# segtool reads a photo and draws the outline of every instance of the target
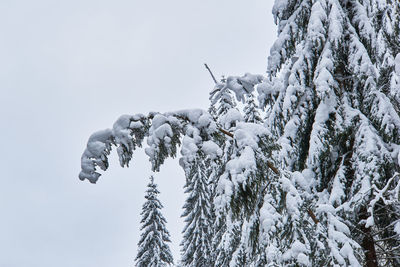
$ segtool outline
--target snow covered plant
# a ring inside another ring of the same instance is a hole
[[[145,194],[146,202],[143,204],[142,211],[141,229],[142,233],[138,245],[138,253],[135,260],[137,267],[164,267],[173,265],[173,258],[167,242],[171,242],[169,234],[165,226],[166,220],[161,213],[162,205],[158,198],[159,190],[158,192],[157,186],[154,182],[154,177],[150,176],[150,182],[147,187],[146,196]]]
[[[180,165],[184,168],[187,179],[186,190],[189,196],[184,208],[186,223],[182,251],[182,266],[400,266],[400,75],[400,2],[391,0],[275,0],[273,12],[278,28],[278,37],[270,51],[267,76],[247,74],[241,77],[229,77],[217,83],[211,93],[209,111],[191,110],[143,115],[123,116],[115,123],[113,129],[97,132],[91,136],[82,158],[82,171],[79,178],[95,183],[100,175],[96,168],[106,170],[111,147],[116,145],[121,166],[127,166],[132,157],[133,150],[147,138],[146,152],[156,172],[167,157],[176,157],[179,145],[181,149]]]

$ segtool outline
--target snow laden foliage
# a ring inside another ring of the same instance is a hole
[[[165,227],[166,221],[161,213],[162,205],[157,196],[160,192],[158,191],[157,186],[154,182],[153,176],[150,177],[150,182],[147,187],[146,196],[145,194],[146,201],[143,206],[142,211],[141,230],[142,232],[140,240],[138,244],[138,253],[135,260],[138,267],[156,267],[173,266],[173,258],[169,247],[167,243],[170,242],[170,238],[169,233]]]
[[[183,209],[186,222],[182,244],[182,261],[185,266],[349,266],[400,266],[400,4],[391,0],[276,0],[273,9],[275,21],[278,26],[278,36],[270,52],[267,76],[246,74],[224,78],[216,84],[210,95],[209,111],[193,110],[121,117],[111,129],[98,132],[91,136],[82,158],[81,179],[96,182],[100,175],[98,169],[107,170],[109,152],[115,145],[122,166],[127,166],[131,159],[133,151],[147,139],[146,153],[152,163],[153,170],[158,171],[166,157],[175,157],[180,146],[182,155],[180,163],[186,174],[186,192],[189,196]]]
[[[147,137],[147,146],[145,150],[152,164],[152,170],[157,172],[167,157],[175,157],[177,153],[177,148],[181,143],[181,138],[186,135],[191,136],[190,130],[194,127],[201,130],[206,138],[217,132],[217,127],[211,116],[208,113],[201,110],[184,110],[180,111],[167,113],[151,113],[146,116],[141,114],[135,115],[123,115],[116,121],[112,129],[103,130],[95,133],[90,137],[86,148],[82,156],[81,163],[81,171],[78,177],[82,180],[86,179],[95,184],[101,175],[98,168],[104,171],[108,169],[108,157],[113,146],[117,147],[121,167],[129,166],[134,150],[138,147],[142,147],[144,138]]]
[[[243,113],[244,113],[244,119],[246,122],[257,123],[262,123],[262,118],[261,120],[259,109],[257,104],[255,101],[254,95],[251,93],[247,95],[247,97],[246,102]]]
[[[278,143],[282,147],[277,156],[284,170],[302,173],[308,182],[302,187],[292,182],[300,197],[296,203],[303,215],[310,208],[319,220],[318,227],[303,225],[298,233],[292,235],[291,245],[302,243],[302,250],[313,266],[378,264],[384,266],[398,266],[400,257],[398,235],[393,229],[399,218],[397,212],[399,208],[398,195],[394,194],[398,181],[396,174],[399,170],[398,158],[400,125],[397,75],[393,69],[398,47],[398,35],[394,35],[399,23],[394,13],[398,12],[398,3],[394,1],[350,1],[327,0],[323,1],[275,1],[274,15],[278,25],[279,36],[272,49],[269,60],[270,86],[265,86],[264,95],[271,97],[265,104],[270,110],[265,126],[279,137]],[[378,197],[386,185],[393,191],[385,197]],[[294,264],[300,260],[292,255],[286,264]],[[380,204],[376,206],[373,201],[377,197]],[[287,221],[294,221],[295,217],[289,216]]]
[[[199,129],[192,127],[192,134],[183,138],[182,157],[180,162],[186,173],[187,180],[185,187],[185,193],[189,194],[184,206],[184,211],[182,215],[185,219],[185,228],[183,229],[182,252],[181,266],[212,266],[212,237],[213,233],[212,222],[212,211],[210,179],[213,169],[209,167],[215,158],[221,156],[222,152],[218,145],[211,141],[201,142],[200,133]],[[196,146],[200,143],[200,147]]]

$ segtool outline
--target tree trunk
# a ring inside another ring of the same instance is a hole
[[[371,229],[367,228],[363,225],[361,228],[361,230],[364,234],[361,246],[362,246],[363,249],[365,254],[365,267],[378,267],[377,255],[376,254],[375,245],[373,237],[371,234]],[[364,206],[360,212],[360,219],[365,220],[368,218],[368,214],[366,209]]]

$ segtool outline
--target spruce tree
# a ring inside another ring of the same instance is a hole
[[[214,165],[211,188],[212,204],[212,226],[214,230],[214,233],[212,237],[212,266],[228,266],[234,250],[234,246],[232,244],[237,242],[237,240],[241,237],[237,235],[240,231],[231,232],[227,230],[226,221],[227,218],[225,210],[216,210],[214,203],[218,182],[225,169],[227,161],[230,159],[234,145],[233,141],[223,135],[215,135],[214,140],[223,150],[222,156],[218,158],[218,165]],[[215,120],[220,128],[228,131],[235,126],[236,120],[228,121],[229,114],[239,114],[236,101],[232,96],[232,92],[227,85],[227,81],[224,77],[220,83],[216,84],[215,88],[210,94],[211,108],[215,109]]]
[[[128,164],[136,145],[140,146],[145,135],[149,138],[147,152],[153,165],[153,170],[157,170],[167,156],[176,156],[176,149],[182,140],[183,167],[188,174],[193,166],[201,166],[193,177],[212,176],[213,211],[208,214],[214,222],[212,266],[322,266],[400,266],[400,155],[400,4],[396,0],[276,0],[273,11],[278,28],[278,37],[271,50],[266,77],[248,74],[241,77],[230,76],[216,84],[211,96],[210,114],[198,110],[125,117],[116,122],[113,129],[96,133],[90,138],[82,159],[82,171],[79,177],[95,183],[100,176],[96,168],[108,169],[107,157],[113,145],[117,146],[122,166]],[[255,113],[266,110],[265,122],[258,122],[246,114]],[[247,103],[245,115],[235,108],[232,92],[238,101]],[[194,196],[197,178],[188,182],[187,187]],[[194,237],[185,247],[196,246],[198,240]],[[256,106],[252,99],[256,90],[259,102]],[[205,143],[212,144],[213,149],[202,150]],[[185,232],[194,232],[198,229],[187,226]],[[208,156],[198,155],[200,149]]]
[[[246,105],[245,105],[243,113],[244,113],[244,119],[246,122],[257,123],[262,123],[262,119],[261,119],[259,110],[258,106],[255,101],[255,98],[253,94],[248,94],[246,97]]]
[[[211,92],[210,97],[211,103],[210,107],[210,111],[214,110],[214,117],[218,118],[224,115],[231,109],[236,107],[236,104],[231,91],[227,85],[226,87],[226,79],[222,78],[220,83],[217,83],[213,91]]]
[[[278,143],[282,145],[279,155],[284,169],[293,172],[301,172],[309,185],[294,187],[299,194],[297,206],[300,214],[315,211],[318,224],[308,227],[307,222],[290,214],[285,218],[286,224],[282,232],[288,235],[281,247],[297,247],[313,265],[359,265],[376,266],[380,264],[396,266],[400,255],[389,257],[383,256],[386,247],[398,248],[398,237],[393,228],[398,220],[398,195],[393,191],[398,182],[399,165],[392,152],[400,131],[399,102],[378,84],[382,61],[379,52],[383,44],[379,39],[379,23],[374,23],[384,9],[396,8],[397,3],[390,1],[344,1],[327,0],[323,1],[276,1],[273,12],[278,25],[279,36],[272,49],[269,61],[269,70],[273,85],[270,94],[272,111],[266,126],[279,137]],[[299,263],[298,252],[287,256],[287,264]],[[390,218],[383,215],[383,209],[391,214]]]
[[[162,205],[157,196],[160,193],[154,181],[154,177],[150,176],[150,182],[147,187],[146,196],[145,194],[146,201],[143,205],[141,214],[142,216],[141,225],[142,223],[141,230],[142,234],[138,244],[138,252],[135,260],[138,267],[154,267],[173,266],[173,258],[168,243],[171,242],[169,233],[166,228],[166,220],[161,213]]]
[[[190,267],[211,266],[212,246],[212,239],[213,231],[212,224],[211,195],[209,183],[210,173],[211,168],[207,168],[210,163],[210,159],[206,159],[205,153],[199,150],[191,163],[186,175],[187,179],[185,187],[185,193],[189,194],[184,206],[184,211],[182,215],[185,219],[186,224],[183,230],[182,251],[181,265]]]

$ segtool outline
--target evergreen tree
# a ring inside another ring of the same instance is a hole
[[[374,21],[377,28],[379,29],[378,34],[378,40],[380,41],[379,50],[379,56],[381,63],[380,73],[378,81],[378,85],[390,98],[395,99],[398,103],[400,100],[400,93],[398,89],[400,86],[399,76],[396,72],[396,67],[395,65],[396,57],[400,52],[400,4],[397,0],[392,3],[386,5],[384,1],[380,4],[378,13]]]
[[[258,106],[255,101],[254,96],[253,94],[248,94],[246,98],[246,104],[244,108],[244,119],[246,122],[255,123],[261,123],[262,121],[262,119],[261,119]]]
[[[236,107],[236,104],[231,92],[231,91],[227,85],[226,87],[226,79],[222,78],[220,83],[217,83],[214,89],[211,93],[210,96],[211,104],[210,111],[214,111],[212,115],[216,116],[214,117],[219,117],[226,114],[229,110]]]
[[[167,243],[170,242],[170,238],[169,233],[165,227],[166,221],[164,217],[161,213],[162,205],[157,196],[160,192],[158,191],[157,186],[154,182],[154,177],[151,175],[145,197],[147,199],[142,208],[141,232],[142,231],[140,240],[138,244],[138,253],[135,260],[138,267],[154,267],[173,266],[173,258],[169,247]]]
[[[206,266],[211,266],[212,245],[211,241],[213,232],[212,227],[211,194],[209,184],[209,179],[210,175],[208,165],[210,164],[210,160],[205,157],[204,153],[201,150],[196,153],[196,156],[190,164],[187,175],[187,181],[185,187],[186,188],[185,192],[189,195],[184,205],[184,211],[182,215],[185,219],[186,224],[183,233],[183,239],[181,244],[182,248],[182,257],[181,262],[182,266],[191,266],[195,267]]]
[[[288,213],[283,231],[287,236],[280,248],[300,247],[312,265],[360,265],[375,266],[379,263],[396,266],[400,254],[389,260],[379,254],[377,241],[387,240],[380,247],[398,247],[398,234],[391,232],[399,217],[395,214],[399,207],[393,190],[398,182],[396,174],[399,170],[398,162],[391,152],[393,145],[397,144],[400,128],[399,103],[379,86],[379,71],[383,63],[379,53],[384,44],[377,38],[379,30],[373,20],[378,18],[382,8],[394,8],[397,4],[391,1],[345,1],[323,0],[317,1],[275,1],[274,14],[278,24],[279,36],[271,51],[269,66],[274,90],[270,90],[272,112],[266,126],[279,137],[278,141],[282,146],[279,156],[285,170],[301,172],[310,183],[303,188],[295,187],[300,196],[297,206],[300,215],[314,209],[319,220],[319,225],[307,227],[307,222]],[[299,262],[298,253],[292,253],[285,264],[295,264]],[[382,209],[388,210],[392,216],[383,218]],[[387,231],[386,238],[377,237]]]
[[[238,243],[231,239],[240,239],[240,236],[237,235],[238,231],[231,233],[227,231],[226,220],[227,218],[225,212],[227,211],[216,210],[214,203],[218,182],[226,167],[226,163],[229,159],[234,145],[233,141],[228,139],[223,135],[215,135],[213,140],[223,148],[223,152],[221,157],[219,157],[217,161],[219,164],[212,167],[213,168],[211,182],[212,180],[211,189],[212,211],[212,225],[214,234],[212,236],[212,255],[211,260],[212,266],[228,266],[229,263],[232,256],[232,243]],[[237,105],[226,83],[227,82],[225,78],[223,78],[220,83],[216,84],[215,88],[210,94],[211,108],[215,110],[215,119],[219,127],[227,131],[234,127],[236,122],[235,120],[231,121],[228,119],[230,114],[238,114]]]
[[[95,182],[100,175],[95,168],[108,169],[107,157],[113,144],[117,146],[122,166],[128,164],[136,145],[140,145],[144,136],[149,136],[146,151],[153,165],[153,170],[157,170],[167,156],[176,156],[176,148],[182,139],[183,166],[188,178],[187,189],[190,196],[185,213],[188,221],[184,247],[189,249],[187,255],[193,255],[195,248],[207,248],[192,233],[202,232],[202,238],[213,232],[202,230],[197,216],[191,215],[188,209],[199,200],[200,192],[205,192],[202,179],[210,176],[214,184],[210,193],[212,201],[213,211],[198,209],[215,224],[212,241],[212,254],[210,266],[324,266],[400,266],[400,146],[400,2],[391,0],[276,0],[273,11],[278,28],[278,37],[271,50],[267,77],[248,74],[241,77],[228,77],[217,84],[211,95],[210,114],[197,110],[142,116],[125,117],[116,122],[113,129],[96,133],[90,138],[82,159],[82,171],[79,178]],[[236,109],[232,92],[238,101],[246,103],[244,115]],[[268,115],[262,125],[256,118],[256,113],[265,109]],[[258,106],[252,99],[256,89],[258,94]]]

